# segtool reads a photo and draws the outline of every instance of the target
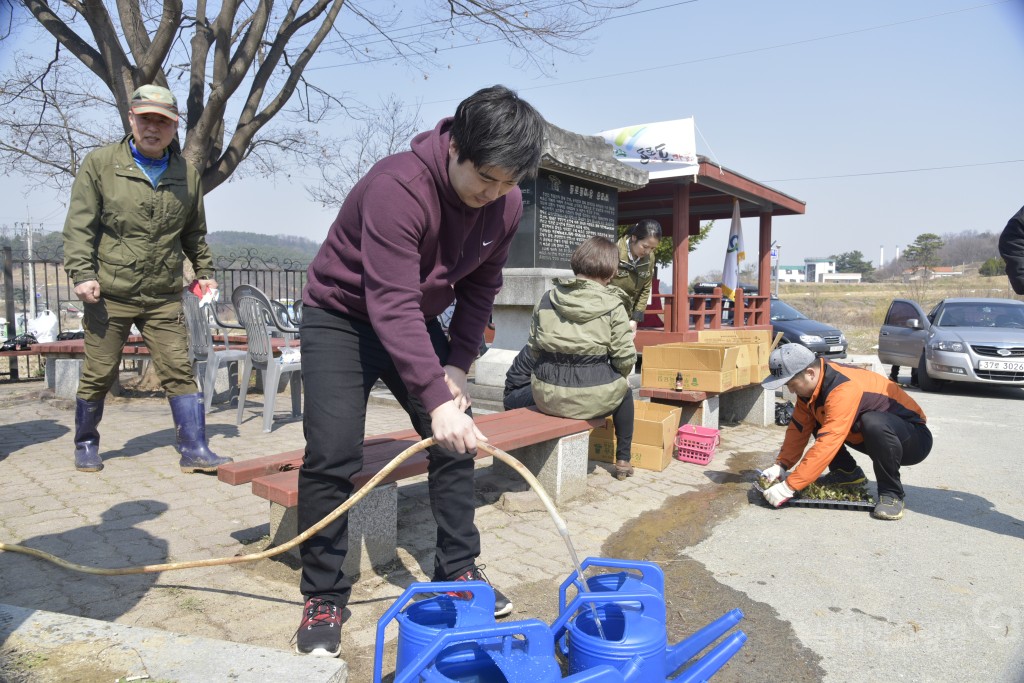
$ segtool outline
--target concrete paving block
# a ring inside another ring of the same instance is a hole
[[[397,558],[398,493],[396,483],[379,485],[349,510],[349,551],[343,565],[343,572],[353,575],[389,563]],[[270,503],[270,533],[272,546],[282,545],[298,535],[297,508],[287,508],[275,503]],[[299,548],[295,547],[286,553],[299,559]]]
[[[347,664],[339,659],[303,656],[287,651],[177,634],[170,632],[0,604],[0,642],[8,652],[31,653],[33,673],[38,674],[48,660],[59,661],[62,670],[50,672],[56,677],[75,670],[85,680],[156,680],[180,683],[206,683],[210,681],[232,681],[236,683],[262,683],[266,681],[317,681],[325,683],[346,683],[349,677]],[[3,666],[17,666],[16,658]]]

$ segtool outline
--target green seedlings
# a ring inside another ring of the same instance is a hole
[[[827,486],[816,483],[811,483],[798,494],[801,499],[812,500],[848,502],[873,502],[864,484]],[[778,479],[770,480],[763,476],[758,476],[757,483],[759,488],[765,490],[778,483]]]
[[[801,498],[813,500],[850,502],[872,502],[864,484],[827,486],[816,483],[811,483],[801,491]]]

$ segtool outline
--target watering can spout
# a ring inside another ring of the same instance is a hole
[[[747,639],[745,633],[740,631],[735,632],[675,679],[675,683],[702,683],[706,681],[728,662],[731,657],[738,652]]]
[[[666,654],[667,672],[673,672],[720,637],[738,623],[743,617],[742,610],[734,609],[707,625],[676,645],[669,648]]]

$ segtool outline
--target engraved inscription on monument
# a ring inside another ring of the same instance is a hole
[[[582,180],[570,176],[542,171],[534,181],[523,187],[524,213],[522,224],[513,244],[513,258],[518,266],[568,269],[571,254],[578,245],[592,235],[604,235],[615,241],[617,210],[617,190],[608,186]],[[527,249],[527,241],[532,242],[532,249]]]

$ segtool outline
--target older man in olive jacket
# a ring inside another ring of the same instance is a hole
[[[98,426],[103,414],[104,399],[118,373],[123,346],[134,323],[141,332],[172,409],[182,472],[212,472],[232,459],[218,457],[207,448],[202,392],[197,392],[188,355],[182,305],[184,256],[192,261],[203,292],[216,289],[211,254],[205,241],[206,225],[200,178],[197,170],[184,160],[175,143],[178,115],[176,99],[167,88],[146,84],[133,93],[129,115],[131,133],[118,143],[95,150],[86,157],[74,182],[64,229],[65,270],[74,283],[76,296],[84,302],[85,360],[76,400],[75,465],[80,472],[102,471]]]

